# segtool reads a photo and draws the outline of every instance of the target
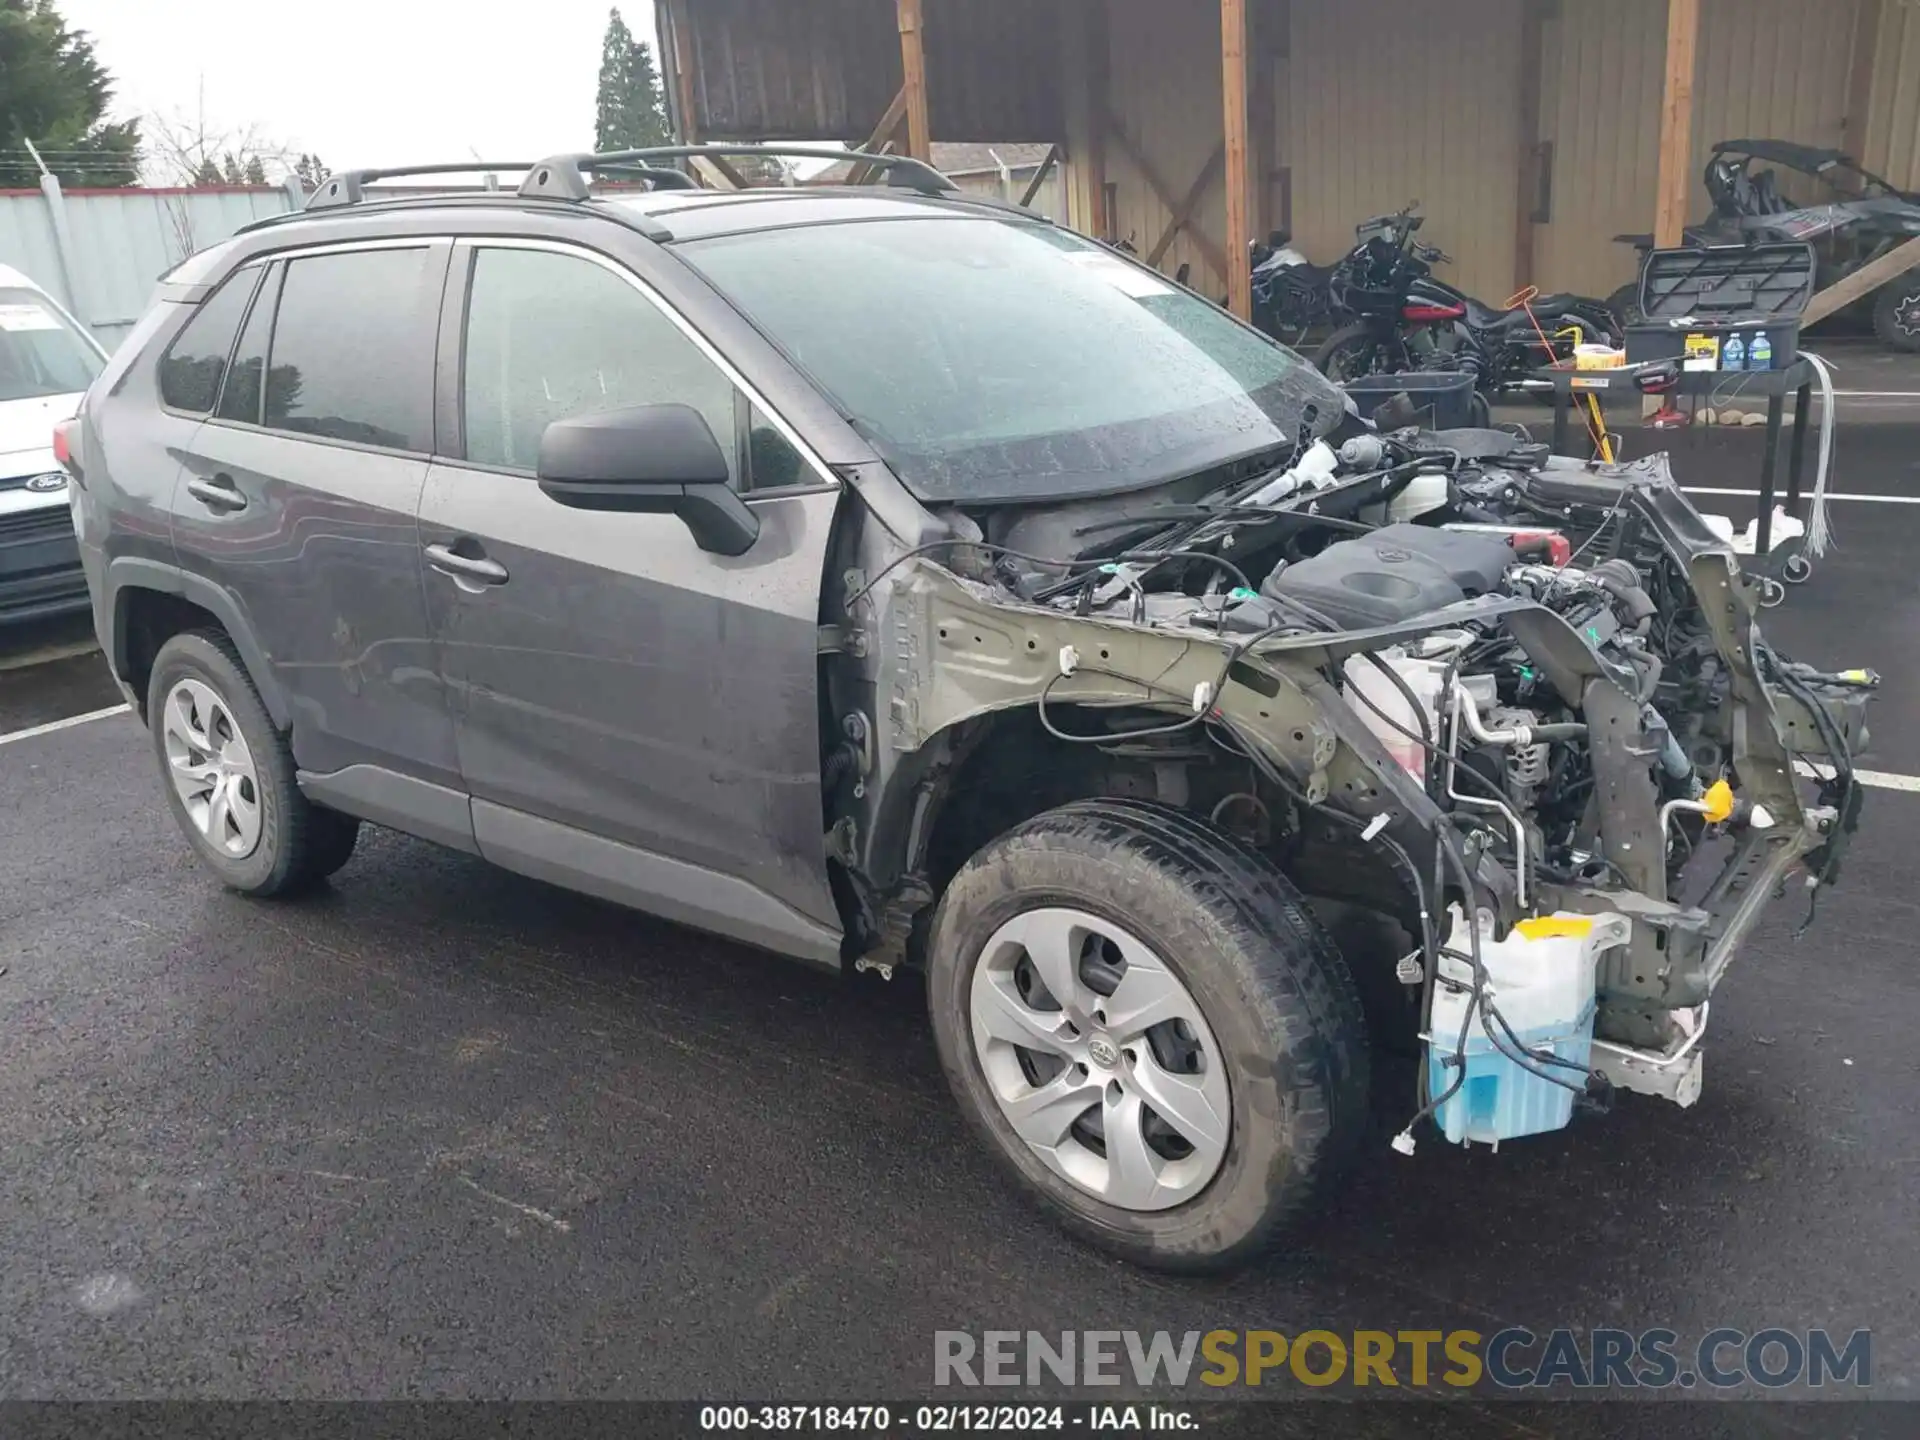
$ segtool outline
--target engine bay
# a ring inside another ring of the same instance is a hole
[[[1868,671],[1823,672],[1780,656],[1759,633],[1760,586],[1676,486],[1664,455],[1613,465],[1555,457],[1521,433],[1407,430],[1300,439],[1284,457],[1128,495],[941,512],[955,538],[891,587],[876,633],[892,685],[893,749],[905,753],[994,713],[1030,706],[1047,737],[1149,780],[1148,797],[1199,811],[1298,875],[1381,855],[1392,881],[1367,903],[1390,910],[1414,948],[1385,968],[1411,998],[1430,1062],[1420,1099],[1452,1138],[1496,1141],[1566,1123],[1565,1105],[1603,1082],[1692,1103],[1709,994],[1771,897],[1799,870],[1811,905],[1835,878],[1860,810],[1850,764],[1878,678]],[[1472,1072],[1502,1096],[1494,1115],[1467,1120],[1458,1094]],[[1585,975],[1570,987],[1534,983],[1553,974]],[[1516,1039],[1521,1015],[1543,1027]]]

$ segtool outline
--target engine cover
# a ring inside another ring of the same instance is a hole
[[[1498,589],[1507,568],[1516,560],[1505,540],[1478,534],[1450,532],[1412,524],[1396,524],[1332,546],[1311,559],[1284,568],[1269,577],[1262,586],[1263,594],[1299,601],[1350,629],[1393,624]]]

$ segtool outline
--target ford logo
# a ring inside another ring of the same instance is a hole
[[[50,472],[33,476],[26,480],[24,488],[31,492],[48,493],[63,489],[67,483],[66,474],[58,472]]]

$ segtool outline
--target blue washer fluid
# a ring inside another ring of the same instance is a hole
[[[1558,1057],[1565,1065],[1513,1058],[1516,1048],[1499,1022],[1487,1017],[1498,1043],[1486,1033],[1471,964],[1443,954],[1426,1047],[1430,1095],[1446,1094],[1462,1071],[1454,1063],[1465,1026],[1464,1081],[1435,1113],[1435,1122],[1450,1141],[1490,1143],[1562,1129],[1570,1122],[1576,1091],[1545,1077],[1551,1074],[1583,1090],[1595,1015],[1595,969],[1601,954],[1628,941],[1631,926],[1623,916],[1562,913],[1520,921],[1505,940],[1494,940],[1490,920],[1481,925],[1480,950],[1488,1000],[1525,1049]],[[1446,950],[1469,954],[1471,941],[1459,908],[1455,906]]]

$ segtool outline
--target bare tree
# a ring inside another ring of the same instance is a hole
[[[222,128],[208,123],[203,89],[193,113],[150,114],[142,118],[142,180],[151,185],[187,189],[247,184],[270,185],[318,167],[318,162],[264,136],[256,125],[238,129]],[[179,259],[200,249],[187,196],[173,195],[165,202]]]

